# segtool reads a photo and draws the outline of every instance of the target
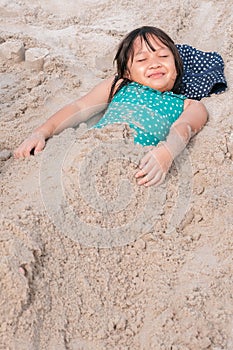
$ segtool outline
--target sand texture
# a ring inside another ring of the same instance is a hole
[[[232,183],[233,163],[232,73],[233,65],[233,2],[220,0],[146,1],[82,0],[58,1],[50,0],[12,1],[0,0],[0,66],[1,70],[0,163],[1,188],[0,263],[0,350],[233,350],[233,187]],[[227,92],[202,99],[209,111],[209,120],[203,130],[192,139],[188,147],[173,165],[164,183],[158,188],[146,188],[138,186],[134,177],[139,161],[146,151],[142,146],[133,144],[133,136],[127,125],[110,126],[102,130],[89,130],[83,123],[77,129],[68,129],[49,140],[43,152],[28,159],[15,160],[12,156],[13,149],[35,128],[61,107],[85,93],[96,84],[114,72],[112,60],[118,43],[127,32],[141,25],[154,25],[162,28],[178,43],[186,43],[205,51],[218,51],[224,59],[228,87]]]

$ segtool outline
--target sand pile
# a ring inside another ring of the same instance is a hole
[[[233,345],[232,209],[233,134],[231,105],[232,93],[232,2],[214,1],[180,1],[173,4],[168,1],[153,1],[142,6],[142,2],[119,1],[117,7],[114,0],[70,1],[64,5],[57,1],[26,1],[2,1],[0,5],[1,23],[0,51],[1,67],[1,118],[0,169],[1,173],[0,294],[0,349],[34,350],[41,349],[101,350],[105,349],[186,350],[231,350]],[[114,48],[125,33],[139,25],[158,25],[165,30],[179,43],[186,43],[203,50],[218,51],[226,63],[225,72],[229,87],[224,94],[212,96],[203,100],[210,113],[208,124],[190,143],[187,149],[175,162],[163,185],[158,188],[145,188],[137,186],[134,176],[139,160],[146,151],[141,147],[133,145],[131,132],[125,125],[90,131],[83,125],[76,129],[69,129],[48,141],[45,151],[30,159],[13,160],[11,152],[33,128],[40,124],[60,107],[79,96],[114,71],[111,64]]]

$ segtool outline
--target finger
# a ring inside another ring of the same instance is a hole
[[[146,153],[144,157],[140,160],[139,167],[141,169],[145,166],[151,157],[151,152],[147,152],[149,153]]]
[[[34,148],[34,145],[29,145],[25,146],[22,152],[22,157],[26,158],[30,157],[30,153],[33,148]]]
[[[21,147],[18,147],[14,152],[14,157],[15,159],[19,159],[19,158],[23,157],[23,155]]]
[[[161,179],[153,185],[155,185],[155,187],[156,187],[162,184],[165,180],[167,173],[163,173]]]
[[[134,176],[137,178],[142,177],[149,174],[155,167],[158,171],[160,168],[160,166],[158,162],[157,162],[155,157],[151,156],[150,157],[148,161],[144,167]]]
[[[141,185],[142,185],[152,180],[160,170],[155,166],[143,177],[143,178],[138,181],[138,184]]]
[[[45,143],[43,141],[39,141],[35,148],[34,154],[37,154],[43,150]]]
[[[144,168],[142,168],[142,169],[138,171],[135,175],[136,178],[142,177],[146,175],[147,174]]]
[[[143,178],[138,181],[138,185],[141,185],[139,186],[146,184],[148,182],[148,178],[146,174]]]
[[[148,172],[147,177],[148,182],[152,180],[158,176],[158,174],[162,172],[160,168],[159,169],[156,165]]]
[[[142,170],[138,171],[135,175],[136,178],[142,177],[146,175],[145,171],[144,170],[143,168]]]
[[[153,177],[156,171],[160,170],[159,164],[155,161],[155,159],[151,157],[147,163],[139,173],[140,176],[139,177],[145,176],[145,175],[149,176],[149,178],[150,180],[152,176],[151,175],[153,172]]]
[[[28,158],[30,156],[30,152],[27,150],[25,150],[22,155],[23,158]]]
[[[154,185],[156,187],[163,183],[165,179],[166,175],[167,174],[161,171],[153,178],[153,179],[145,184],[146,188],[147,187]]]
[[[163,183],[166,177],[167,173],[163,172],[160,180],[155,183],[154,186],[157,187]]]
[[[18,157],[18,150],[16,149],[13,153],[14,158],[17,159]]]
[[[23,142],[21,145],[17,147],[14,151],[14,158],[18,159],[18,158],[22,157],[23,152],[23,148],[25,148],[21,146],[23,146]]]

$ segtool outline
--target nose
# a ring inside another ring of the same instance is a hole
[[[151,59],[149,63],[149,69],[154,69],[162,66],[161,65],[161,64],[158,58],[153,56],[152,58],[151,56]]]
[[[160,62],[153,62],[149,65],[149,69],[155,69],[161,67],[161,66]]]

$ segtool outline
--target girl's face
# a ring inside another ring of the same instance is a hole
[[[172,53],[170,49],[166,46],[155,36],[151,36],[150,41],[151,46],[153,47],[154,51],[146,44],[146,42],[139,37],[135,39],[133,50],[134,51],[133,60],[129,59],[128,64],[128,71],[126,75],[127,78],[140,84],[145,85],[162,92],[169,91],[173,88],[177,75],[174,58]]]

